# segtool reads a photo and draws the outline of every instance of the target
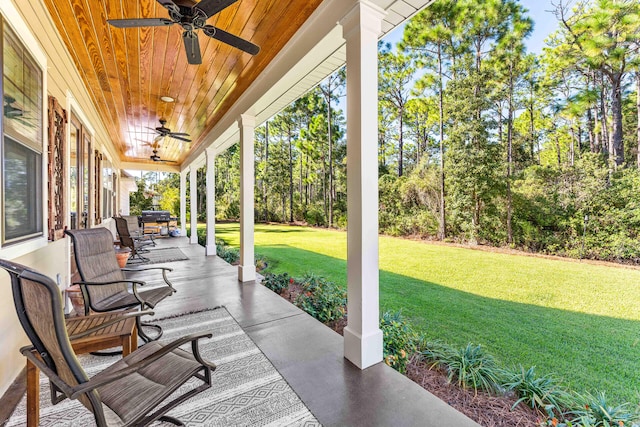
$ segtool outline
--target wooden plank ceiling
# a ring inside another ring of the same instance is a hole
[[[159,119],[164,118],[168,129],[189,134],[193,142],[189,143],[168,137],[158,140],[158,153],[163,160],[182,162],[190,151],[202,144],[204,137],[276,55],[323,0],[240,0],[208,19],[207,23],[252,42],[262,49],[254,56],[211,38],[197,30],[202,56],[202,65],[188,65],[182,38],[182,28],[178,25],[136,28],[115,28],[107,23],[107,19],[146,18],[169,18],[168,11],[154,0],[44,0],[47,7],[78,69],[122,161],[151,163],[152,145],[157,134],[153,129],[160,126]],[[176,102],[170,103],[161,100],[162,95],[172,97]],[[175,3],[196,3],[190,0],[175,0]]]

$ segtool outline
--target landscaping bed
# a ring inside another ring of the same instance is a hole
[[[626,404],[615,406],[608,405],[604,393],[582,395],[568,392],[550,376],[538,376],[533,368],[504,369],[480,346],[469,344],[461,350],[440,342],[428,342],[416,333],[400,314],[387,312],[382,314],[380,323],[384,336],[384,362],[471,419],[485,427],[535,427],[544,426],[563,427],[638,426],[634,423],[640,419],[638,409]],[[347,323],[346,302],[346,292],[324,278],[310,274],[296,280],[286,273],[265,275],[262,284],[304,310],[340,334]]]
[[[539,426],[543,418],[542,414],[530,408],[518,405],[512,412],[511,408],[517,399],[500,396],[492,396],[486,393],[463,389],[449,382],[445,373],[439,369],[431,369],[429,365],[415,356],[407,363],[406,376],[462,413],[485,427],[535,427]],[[295,280],[285,273],[280,275],[267,275],[263,283],[270,287],[274,287],[279,295],[293,304],[308,291],[300,282]],[[339,318],[328,321],[324,324],[341,335],[347,323],[346,306],[345,315]]]

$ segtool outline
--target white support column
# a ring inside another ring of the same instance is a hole
[[[188,170],[184,170],[180,172],[180,235],[186,237],[186,187],[186,178]]]
[[[215,160],[215,152],[212,146],[205,150],[206,158],[206,228],[207,232],[206,251],[207,256],[216,256],[215,231]]]
[[[238,277],[240,282],[254,281],[256,277],[254,253],[254,149],[254,137],[255,117],[250,115],[242,114],[238,122],[240,130],[240,262],[238,272]]]
[[[383,336],[379,326],[379,276],[378,253],[378,198],[377,125],[378,109],[378,82],[377,41],[385,11],[366,1],[358,1],[355,6],[341,21],[347,52],[346,70],[347,74],[347,216],[348,324],[344,331],[344,356],[362,370],[381,361],[383,357]]]
[[[190,227],[191,231],[190,238],[190,244],[198,244],[197,231],[197,199],[197,169],[194,165],[190,165]]]

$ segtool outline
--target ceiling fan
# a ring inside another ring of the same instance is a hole
[[[202,0],[197,3],[193,0],[155,0],[168,10],[170,18],[111,19],[106,21],[112,26],[122,28],[153,26],[166,26],[177,24],[181,26],[184,31],[182,35],[189,64],[201,64],[202,60],[198,37],[196,30],[203,29],[203,34],[255,56],[261,48],[250,42],[211,25],[206,25],[206,20],[236,2],[238,0]]]
[[[185,137],[191,136],[187,133],[181,133],[173,132],[165,126],[167,120],[162,118],[158,120],[162,126],[154,128],[148,128],[158,133],[158,136],[156,137],[156,141],[164,137],[168,136],[172,138],[187,142],[191,142],[191,140]]]
[[[162,159],[160,155],[158,154],[160,147],[158,143],[154,141],[153,143],[145,142],[143,142],[143,145],[148,146],[152,148],[152,153],[153,154],[148,157],[134,158],[136,160],[151,160],[155,162],[168,163],[177,163],[177,161],[172,160],[168,160]]]
[[[172,163],[176,163],[176,161],[170,160],[163,160],[158,154],[158,150],[159,149],[155,148],[152,150],[152,154],[149,158],[155,162]]]
[[[154,162],[165,163],[178,163],[177,161],[173,160],[164,160],[158,153],[159,148],[157,144],[145,143],[145,145],[149,145],[154,149],[150,152],[153,153],[148,157],[134,157],[135,160],[153,160]]]

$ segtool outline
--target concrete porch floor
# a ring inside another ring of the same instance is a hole
[[[190,259],[161,264],[175,269],[168,275],[178,292],[165,300],[154,309],[158,318],[215,307],[223,305],[262,351],[323,426],[385,426],[464,427],[478,425],[404,376],[382,363],[361,371],[343,357],[343,338],[335,332],[262,285],[252,282],[241,284],[237,279],[237,269],[218,257],[206,256],[204,248],[196,244],[190,244],[187,237],[157,239],[157,247],[179,247]],[[10,413],[25,389],[20,382],[24,380],[23,375],[0,401],[0,426]],[[145,278],[150,285],[157,281],[147,274]]]
[[[343,357],[343,337],[265,287],[254,282],[242,284],[238,282],[237,268],[216,257],[206,257],[203,247],[188,243],[187,237],[159,239],[158,247],[178,246],[190,260],[169,263],[174,269],[170,276],[179,291],[156,308],[156,316],[160,317],[222,305],[226,308],[263,352],[320,422],[325,426],[390,426],[461,427],[478,425],[404,376],[382,363],[361,371]]]

